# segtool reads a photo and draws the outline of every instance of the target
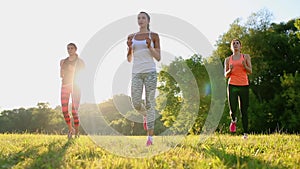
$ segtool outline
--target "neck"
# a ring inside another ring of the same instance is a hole
[[[72,60],[76,59],[77,58],[77,54],[72,54],[74,55],[69,55],[69,59]]]
[[[240,55],[240,51],[233,51],[233,55]]]
[[[139,32],[141,33],[145,33],[150,31],[145,27],[143,27],[139,29],[141,30]]]

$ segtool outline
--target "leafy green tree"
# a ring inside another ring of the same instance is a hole
[[[284,108],[282,116],[280,116],[279,121],[281,122],[281,126],[284,130],[288,130],[290,132],[299,132],[300,130],[300,76],[298,72],[296,72],[295,75],[291,74],[284,74],[281,78],[281,84],[283,88],[283,90],[281,93],[281,97],[283,102]]]
[[[183,59],[179,57],[173,61],[170,65],[165,65],[162,70],[159,74],[158,79],[158,85],[159,95],[157,98],[157,108],[162,116],[161,120],[165,126],[177,134],[192,133],[199,133],[204,124],[206,117],[208,113],[210,102],[210,96],[209,90],[211,86],[210,85],[208,75],[206,70],[204,64],[203,58],[199,55],[195,54],[188,59]],[[195,84],[192,83],[195,79]]]
[[[295,22],[294,25],[297,29],[296,33],[299,40],[300,38],[300,18],[296,19],[295,18]]]
[[[272,16],[271,12],[264,9],[256,13],[253,13],[245,24],[241,24],[239,18],[231,24],[229,30],[221,36],[217,42],[217,48],[214,52],[212,58],[216,57],[220,57],[223,63],[225,58],[231,54],[229,41],[235,38],[239,38],[242,42],[242,52],[250,54],[252,63],[252,67],[253,73],[249,76],[250,82],[250,97],[249,118],[249,126],[251,131],[260,132],[274,131],[280,128],[282,116],[285,116],[286,106],[282,97],[282,92],[285,90],[280,79],[284,76],[284,72],[294,75],[296,71],[299,71],[300,55],[300,41],[296,34],[300,31],[295,27],[298,25],[296,20],[292,19],[286,23],[283,22],[278,24],[271,22]],[[229,110],[227,105],[220,124],[220,128],[225,125],[226,129],[229,124],[228,114]]]

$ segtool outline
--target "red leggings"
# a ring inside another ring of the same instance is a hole
[[[78,87],[71,85],[63,85],[61,89],[61,100],[62,110],[64,117],[65,120],[68,125],[72,122],[71,121],[69,113],[69,100],[71,94],[72,100],[72,114],[74,125],[75,126],[79,126],[79,121],[78,110],[80,102],[80,91]]]

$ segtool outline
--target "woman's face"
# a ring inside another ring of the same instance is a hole
[[[74,55],[76,53],[76,49],[75,46],[71,45],[69,45],[68,44],[67,49],[69,55]]]
[[[236,40],[232,42],[231,47],[232,51],[239,51],[241,49],[241,45],[239,41],[237,40]]]
[[[147,27],[147,26],[149,22],[147,17],[146,14],[142,13],[141,12],[138,16],[138,23],[141,28],[143,27]]]

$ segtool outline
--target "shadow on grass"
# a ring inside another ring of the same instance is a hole
[[[26,159],[31,157],[32,159],[32,156],[37,156],[38,150],[43,145],[37,145],[39,146],[34,146],[25,148],[15,153],[10,153],[8,157],[3,159],[1,157],[0,160],[0,168],[10,168],[26,160]]]
[[[31,169],[34,168],[38,169],[43,168],[61,168],[61,166],[64,161],[64,157],[68,148],[69,147],[73,144],[73,140],[69,140],[71,141],[67,141],[63,146],[60,146],[60,144],[55,142],[50,143],[47,148],[48,148],[48,151],[38,156],[31,165],[26,167]]]
[[[218,157],[223,163],[226,167],[231,168],[251,168],[270,169],[276,169],[283,168],[283,166],[274,166],[261,160],[248,156],[241,155],[237,154],[230,154],[225,152],[225,151],[212,147],[209,148],[204,150],[206,154],[207,154],[213,157]]]
[[[73,145],[73,140],[71,140],[62,145],[61,142],[52,142],[47,145],[43,144],[42,143],[36,146],[30,146],[19,151],[15,153],[12,153],[7,156],[7,158],[0,158],[0,168],[8,168],[19,167],[32,169],[33,168],[41,169],[42,168],[61,168],[62,162],[63,162],[63,158],[69,146]],[[45,145],[47,149],[44,153],[40,154],[38,153],[43,149],[45,149]],[[33,162],[32,163],[27,161],[32,158]],[[16,165],[21,164],[18,166]],[[28,162],[28,164],[25,163]]]

